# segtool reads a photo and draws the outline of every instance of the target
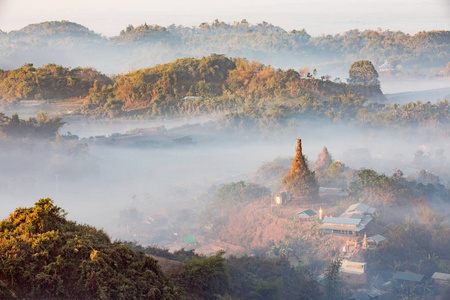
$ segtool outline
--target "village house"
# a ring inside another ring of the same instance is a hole
[[[365,262],[358,262],[346,260],[343,260],[342,263],[340,271],[346,273],[358,274],[362,274],[366,272],[367,268],[367,263]]]
[[[291,194],[287,191],[282,191],[278,193],[277,193],[274,198],[274,205],[278,206],[282,205],[286,205],[291,199]]]
[[[416,283],[420,283],[423,280],[424,276],[425,275],[407,272],[401,272],[397,271],[399,272],[395,272],[393,276],[393,279],[399,281],[408,282],[412,284]]]
[[[325,217],[322,221],[322,226],[319,228],[322,229],[324,233],[329,234],[340,236],[346,236],[353,237],[357,236],[366,229],[366,227],[372,220],[372,216],[376,210],[376,209],[365,204],[361,203],[351,205],[343,214],[336,218],[332,217]]]
[[[386,72],[384,73],[394,72],[396,71],[396,67],[388,62],[387,60],[385,63],[380,66],[379,65],[378,72]]]
[[[450,282],[450,274],[445,273],[435,272],[432,276],[431,278],[433,279],[435,283],[440,284],[449,284]]]
[[[384,236],[377,234],[373,236],[367,238],[367,242],[372,246],[377,246],[387,240],[386,239]]]
[[[299,212],[295,216],[301,220],[309,221],[310,220],[316,215],[317,215],[317,213],[311,209],[306,210],[301,212]]]

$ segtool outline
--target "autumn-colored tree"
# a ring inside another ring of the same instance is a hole
[[[284,187],[294,196],[294,200],[310,200],[318,197],[318,186],[317,181],[315,177],[315,173],[309,170],[306,159],[302,152],[302,148],[301,139],[298,139],[296,154],[290,171],[284,178]]]
[[[348,80],[350,84],[369,86],[370,85],[377,86],[381,85],[378,79],[379,76],[375,68],[371,62],[367,60],[362,60],[353,63],[349,71],[349,80]]]

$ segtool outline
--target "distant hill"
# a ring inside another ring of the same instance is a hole
[[[205,22],[195,27],[178,26],[174,25],[165,27],[154,24],[143,24],[135,27],[130,25],[113,38],[103,38],[98,34],[81,25],[67,21],[55,21],[29,25],[20,30],[1,35],[4,41],[0,43],[0,65],[9,69],[16,68],[26,63],[33,63],[37,65],[52,63],[75,66],[81,65],[94,67],[106,73],[121,73],[136,69],[145,68],[184,57],[199,57],[217,53],[260,61],[276,67],[293,68],[307,67],[318,70],[320,75],[342,76],[355,60],[371,60],[377,68],[387,62],[402,72],[421,72],[426,75],[433,69],[443,69],[448,62],[450,55],[450,31],[423,31],[411,36],[400,31],[354,30],[335,35],[310,36],[304,29],[287,31],[280,27],[266,22],[251,24],[244,20],[230,24],[216,20],[210,23]]]
[[[25,27],[17,31],[13,31],[9,33],[10,36],[25,35],[32,35],[35,37],[49,36],[58,37],[93,37],[100,38],[101,36],[97,34],[85,27],[79,24],[67,21],[51,21],[49,22],[44,22],[36,24],[32,24]]]
[[[385,95],[389,102],[393,102],[401,104],[406,103],[413,101],[421,100],[422,102],[427,101],[435,102],[444,99],[450,99],[450,87],[446,88],[435,89],[422,91],[416,91],[399,93],[389,94],[385,94]]]

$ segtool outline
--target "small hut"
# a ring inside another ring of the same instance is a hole
[[[278,193],[277,193],[274,198],[274,205],[278,206],[285,205],[291,200],[291,194],[287,191],[282,191]]]
[[[419,283],[423,280],[424,276],[425,275],[413,273],[407,272],[397,272],[393,274],[393,279],[396,280],[412,283]]]
[[[376,245],[376,246],[386,241],[386,238],[383,236],[378,234],[367,238],[367,242],[372,245]]]
[[[450,280],[450,274],[445,273],[435,272],[432,276],[431,278],[433,279],[435,283],[440,284],[447,284]]]
[[[317,213],[311,209],[310,209],[300,212],[297,213],[296,216],[298,218],[302,221],[304,220],[307,221],[311,220]]]

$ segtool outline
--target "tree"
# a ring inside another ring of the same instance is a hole
[[[339,286],[339,270],[342,264],[342,259],[338,258],[336,258],[329,264],[325,273],[325,287],[326,299],[330,300],[333,299],[339,299],[340,297],[341,292]]]
[[[379,86],[380,84],[378,78],[379,76],[373,65],[370,61],[366,60],[362,60],[353,63],[349,71],[349,77],[348,82],[355,85],[374,86]]]
[[[231,287],[231,280],[229,272],[225,263],[226,259],[222,256],[226,253],[222,250],[216,253],[216,255],[202,259],[198,259],[194,257],[189,261],[184,275],[187,284],[186,288],[195,294],[200,295],[205,299],[216,299],[216,295],[222,295],[229,291]]]
[[[128,299],[183,299],[162,271],[156,260],[142,252],[135,252],[126,245],[116,242],[111,242],[107,234],[88,225],[81,225],[66,219],[66,212],[55,204],[51,198],[38,200],[33,207],[16,209],[8,218],[0,222],[0,299]],[[12,293],[16,297],[9,297]]]
[[[38,112],[36,117],[30,117],[26,120],[20,119],[17,113],[14,114],[9,118],[3,114],[0,114],[0,132],[3,132],[7,136],[23,138],[21,137],[30,137],[47,139],[54,138],[59,129],[65,124],[60,116],[51,117],[45,112]]]

